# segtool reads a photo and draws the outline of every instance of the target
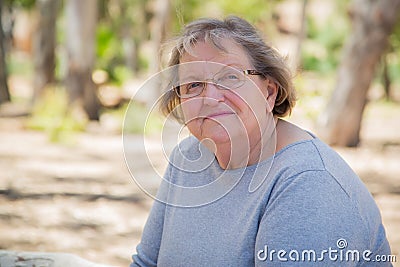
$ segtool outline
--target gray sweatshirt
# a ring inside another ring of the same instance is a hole
[[[391,266],[390,262],[378,262],[391,253],[379,211],[371,195],[358,177],[338,154],[317,138],[292,144],[282,149],[273,157],[242,169],[224,170],[220,168],[212,153],[207,150],[193,136],[181,142],[173,152],[162,183],[146,224],[131,267],[138,266],[282,266]]]

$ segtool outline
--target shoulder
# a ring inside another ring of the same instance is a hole
[[[287,178],[293,177],[301,173],[309,171],[322,171],[326,170],[325,164],[323,158],[321,157],[321,153],[331,153],[331,151],[325,151],[324,152],[325,148],[319,146],[319,142],[317,138],[312,140],[306,140],[300,141],[290,144],[283,148],[274,156],[271,170],[281,180]]]
[[[284,120],[279,120],[276,127],[277,139],[277,151],[275,158],[275,163],[280,163],[284,165],[291,166],[290,171],[291,169],[294,173],[312,170],[325,170],[329,172],[335,168],[340,167],[340,169],[351,169],[334,150],[319,139],[313,134],[301,128],[294,124]]]
[[[298,143],[286,148],[281,153],[276,156],[274,163],[274,185],[270,197],[269,205],[276,201],[280,202],[284,200],[290,201],[291,203],[298,202],[305,204],[304,201],[311,205],[321,205],[331,210],[338,208],[341,210],[340,214],[344,215],[346,210],[349,213],[354,212],[362,217],[376,218],[379,217],[379,212],[373,199],[366,186],[357,175],[343,159],[331,148],[320,140],[316,138],[315,139]]]
[[[315,137],[314,139],[294,143],[284,148],[275,155],[274,162],[275,169],[279,174],[279,179],[281,182],[287,179],[292,180],[300,176],[314,177],[323,177],[326,179],[331,180],[340,186],[349,195],[353,185],[362,186],[362,183],[359,178],[347,163],[342,158],[338,153],[319,139]]]
[[[280,167],[275,177],[275,182],[266,207],[265,214],[270,214],[275,222],[279,225],[286,221],[294,219],[294,227],[298,227],[297,223],[307,221],[308,230],[319,229],[326,234],[322,229],[329,229],[329,233],[340,232],[344,235],[359,239],[359,242],[365,242],[380,230],[381,222],[379,211],[371,195],[365,185],[344,160],[331,148],[316,137],[315,139],[295,144],[284,149],[276,158],[274,163]],[[300,228],[305,227],[304,223]],[[280,216],[272,216],[278,214]]]

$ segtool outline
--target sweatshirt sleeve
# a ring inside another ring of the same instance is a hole
[[[165,204],[160,202],[156,200],[153,205],[143,231],[142,236],[140,243],[136,246],[136,253],[132,257],[133,261],[129,267],[146,267],[157,266],[157,261],[161,240],[163,228],[164,215],[165,211]]]
[[[374,236],[375,229],[382,229],[379,214],[374,225],[367,223],[358,206],[357,201],[364,201],[352,199],[332,175],[323,169],[319,171],[307,171],[286,179],[275,186],[260,222],[255,244],[255,266],[360,266],[366,263],[363,252],[369,257],[373,257],[374,250],[369,236]],[[370,201],[369,195],[365,195],[365,201]],[[383,245],[387,247],[386,252],[391,251],[387,244]],[[376,206],[371,207],[377,210]]]
[[[165,201],[168,194],[169,187],[167,182],[170,178],[170,174],[171,166],[169,165],[165,173],[164,178],[161,183],[157,193],[156,199],[154,202],[144,227],[140,243],[136,246],[136,253],[132,257],[133,262],[131,263],[130,267],[144,267],[157,266],[157,261],[162,238],[165,215],[166,204],[159,200]]]

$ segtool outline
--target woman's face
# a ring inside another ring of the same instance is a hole
[[[207,86],[200,95],[189,98],[181,98],[181,105],[187,127],[192,134],[200,140],[209,139],[217,145],[227,143],[233,145],[237,142],[247,142],[251,145],[259,140],[262,133],[271,122],[273,108],[276,95],[276,86],[268,79],[255,75],[246,75],[244,82],[240,87],[230,90],[219,89],[211,80],[217,79],[224,70],[232,68],[239,71],[254,69],[246,53],[240,46],[228,39],[223,39],[222,44],[226,51],[221,51],[213,45],[206,42],[199,42],[194,45],[192,52],[183,54],[179,67],[179,78],[188,81],[208,81]]]

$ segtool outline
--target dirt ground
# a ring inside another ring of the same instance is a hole
[[[71,252],[94,262],[118,266],[129,266],[130,256],[139,240],[152,201],[133,181],[124,161],[121,135],[105,131],[99,126],[95,126],[91,131],[77,135],[73,144],[52,144],[45,133],[23,130],[23,119],[7,118],[0,118],[0,249],[15,250],[57,252]],[[387,233],[393,252],[400,262],[400,125],[398,121],[400,109],[397,107],[389,113],[379,108],[369,110],[363,126],[363,142],[359,149],[335,148],[360,176],[367,185],[380,208]]]

